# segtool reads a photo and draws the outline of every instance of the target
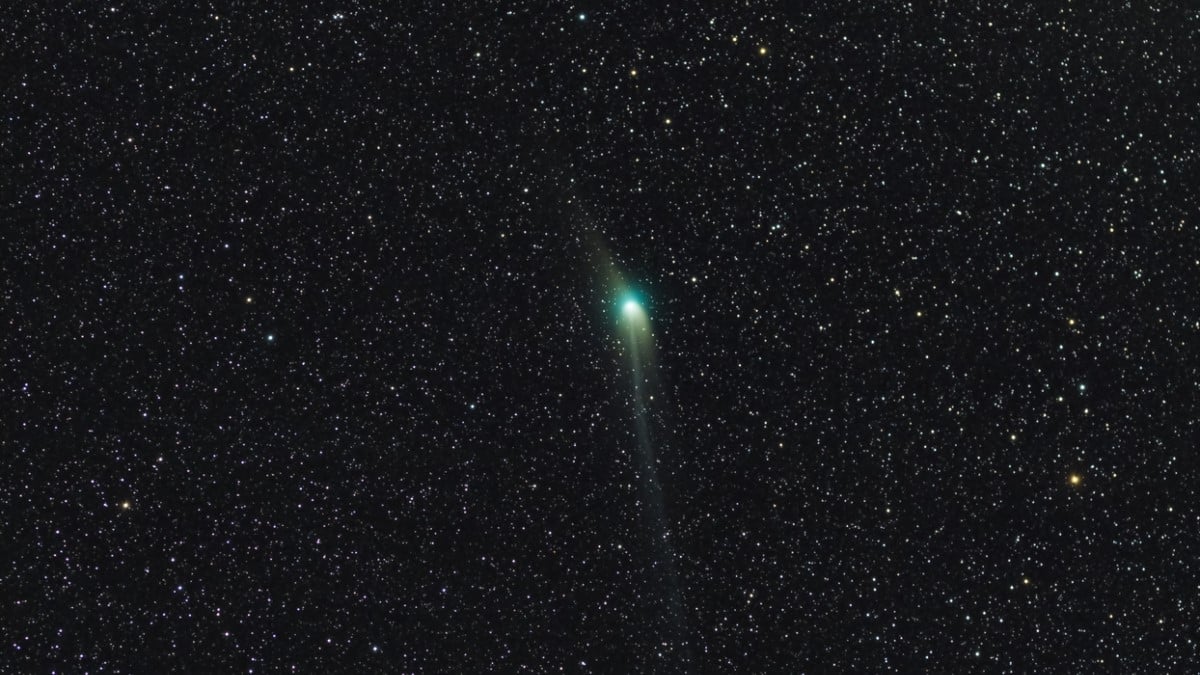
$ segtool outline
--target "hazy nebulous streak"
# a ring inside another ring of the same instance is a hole
[[[686,656],[684,616],[679,579],[674,560],[674,552],[670,542],[662,492],[656,469],[656,460],[650,428],[647,395],[647,379],[645,369],[651,361],[653,350],[652,334],[648,317],[640,304],[631,298],[622,305],[620,322],[631,367],[636,442],[635,461],[643,514],[655,560],[650,577],[664,592],[666,629],[673,633],[669,637]]]

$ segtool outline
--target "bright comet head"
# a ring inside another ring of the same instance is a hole
[[[623,312],[627,315],[637,314],[641,312],[641,307],[637,301],[629,298],[623,305]]]

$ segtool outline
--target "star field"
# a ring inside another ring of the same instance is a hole
[[[1200,277],[1197,190],[1200,14],[1179,4],[1039,3],[375,3],[204,3],[192,9],[131,4],[23,3],[1,11],[0,298],[4,321],[0,473],[0,673],[467,673],[1194,672],[1200,667],[1197,480]],[[633,375],[618,319],[628,300],[646,345]]]

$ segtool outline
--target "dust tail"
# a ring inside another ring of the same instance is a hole
[[[661,640],[660,645],[667,660],[675,660],[683,673],[691,669],[691,659],[681,587],[674,548],[671,543],[662,490],[658,477],[650,419],[647,368],[652,352],[652,338],[648,319],[639,303],[630,299],[623,308],[622,314],[631,368],[636,439],[635,458],[641,514],[651,554],[648,581],[656,591]]]

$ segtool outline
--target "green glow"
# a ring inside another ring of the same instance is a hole
[[[630,317],[646,314],[646,309],[639,294],[630,288],[626,288],[616,295],[615,309],[621,316]]]
[[[618,312],[617,323],[623,327],[628,348],[637,350],[636,358],[647,359],[651,358],[653,351],[650,329],[650,319],[645,308],[638,298],[629,293],[618,300],[616,305]]]

